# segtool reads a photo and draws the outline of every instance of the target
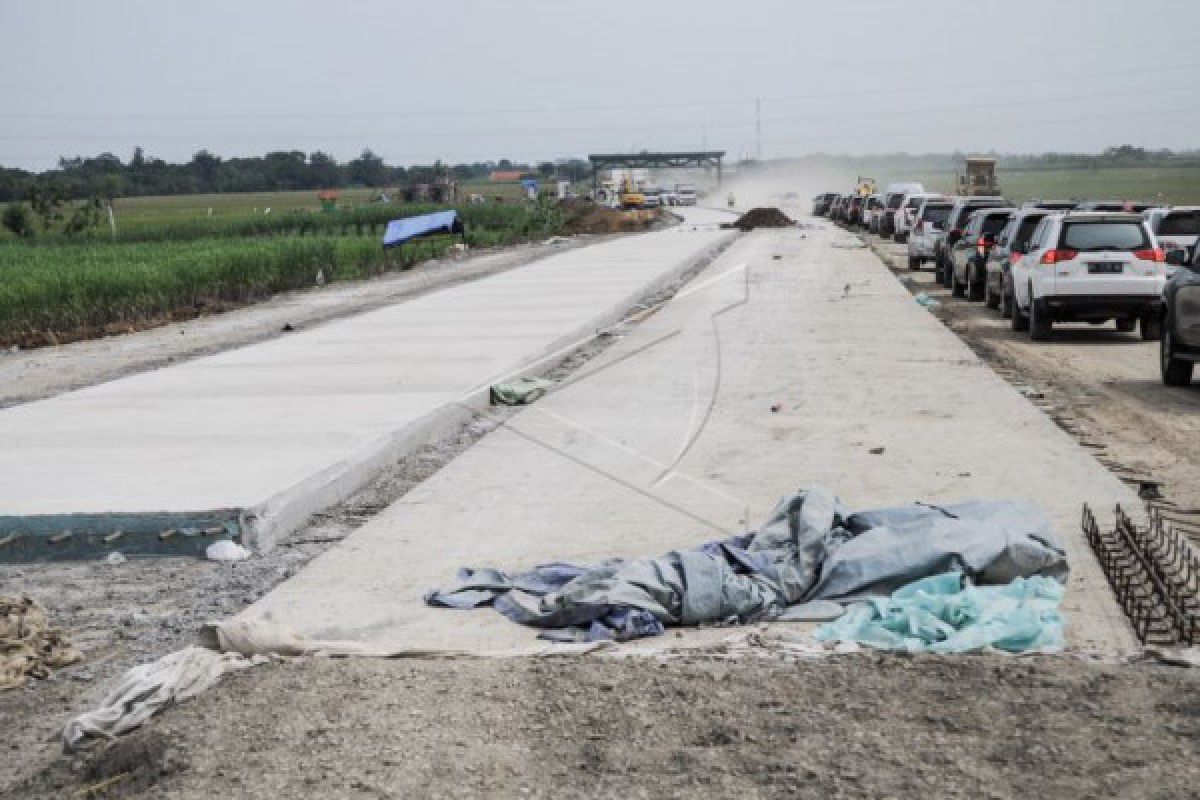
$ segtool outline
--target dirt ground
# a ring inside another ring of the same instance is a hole
[[[768,649],[728,660],[719,652],[618,660],[601,657],[494,660],[313,660],[264,666],[230,676],[217,688],[151,721],[139,732],[99,751],[53,762],[8,795],[14,798],[63,797],[111,780],[103,797],[240,798],[573,797],[962,797],[966,798],[1195,797],[1200,781],[1200,671],[1148,665],[1114,666],[1068,658],[928,657],[858,654],[803,661]]]
[[[1119,334],[1112,323],[1099,327],[1081,323],[1056,325],[1051,342],[1033,342],[1026,333],[1011,332],[1008,321],[984,305],[953,297],[934,282],[931,263],[919,272],[908,271],[905,246],[868,235],[862,236],[913,292],[925,292],[941,303],[933,312],[996,371],[1021,391],[1124,480],[1135,486],[1148,481],[1161,483],[1161,495],[1184,509],[1200,510],[1200,384],[1185,388],[1164,387],[1159,378],[1158,343],[1143,341],[1138,334]]]

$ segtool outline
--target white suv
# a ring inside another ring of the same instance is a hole
[[[921,201],[914,216],[912,226],[907,237],[908,268],[915,270],[920,268],[924,262],[934,260],[936,240],[944,231],[946,222],[954,204],[953,200],[949,198],[931,197]]]
[[[1131,332],[1140,320],[1142,338],[1159,339],[1162,326],[1161,299],[1165,281],[1165,256],[1142,217],[1131,213],[1071,212],[1050,214],[1039,223],[1018,260],[1011,267],[1014,301],[1012,329],[1029,331],[1034,340],[1048,339],[1054,322],[1079,321],[1101,324],[1115,318],[1118,331]]]
[[[910,191],[903,196],[900,207],[895,213],[893,224],[894,229],[893,238],[898,243],[906,243],[914,221],[922,203],[926,199],[933,199],[942,198],[942,195],[921,191]]]

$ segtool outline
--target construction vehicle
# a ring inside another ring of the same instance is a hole
[[[618,197],[620,208],[627,210],[632,209],[641,209],[645,204],[645,196],[636,184],[631,176],[627,175],[622,178]]]
[[[965,172],[958,174],[956,192],[960,196],[1001,196],[995,173],[996,158],[974,157],[967,157],[965,165]]]

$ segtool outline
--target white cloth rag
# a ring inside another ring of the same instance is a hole
[[[227,672],[246,668],[266,661],[265,657],[248,658],[236,653],[220,653],[201,647],[192,646],[167,655],[152,663],[134,667],[126,672],[120,684],[105,698],[100,707],[71,719],[63,730],[64,749],[71,751],[87,738],[114,738],[138,727],[156,713],[172,703],[189,698],[205,690]]]

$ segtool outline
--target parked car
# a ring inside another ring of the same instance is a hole
[[[1016,210],[1010,207],[981,208],[971,214],[964,227],[963,234],[950,250],[950,263],[952,290],[955,296],[966,296],[968,300],[977,302],[985,300],[986,265],[989,252],[994,246],[998,235]]]
[[[812,214],[815,216],[822,216],[829,213],[833,202],[838,197],[837,193],[827,192],[814,196],[813,201]]]
[[[690,184],[679,183],[681,184],[676,184],[675,191],[678,198],[678,204],[684,206],[695,206],[697,203],[697,193],[695,187]]]
[[[926,261],[934,260],[936,240],[944,231],[946,221],[954,205],[953,199],[948,198],[926,198],[919,205],[907,240],[908,262],[909,269],[918,270]]]
[[[1191,383],[1195,363],[1200,360],[1200,248],[1196,248],[1188,259],[1180,250],[1173,251],[1169,257],[1179,269],[1166,285],[1163,296],[1164,317],[1160,353],[1161,378],[1164,384],[1172,386],[1186,386]]]
[[[1050,336],[1054,321],[1086,321],[1097,325],[1115,319],[1119,331],[1130,332],[1140,324],[1142,338],[1150,340],[1160,337],[1162,329],[1162,295],[1165,282],[1165,256],[1143,218],[1135,213],[1073,212],[1047,214],[1039,223],[1031,237],[1027,253],[1011,266],[1014,295],[1013,330],[1028,330],[1032,339],[1043,340]]]
[[[662,205],[660,190],[652,187],[648,187],[643,189],[641,193],[643,198],[641,205],[642,208],[656,208]]]
[[[863,226],[870,232],[875,233],[879,233],[879,222],[883,206],[882,197],[878,194],[870,194],[866,199],[862,213],[863,219]]]
[[[894,227],[893,238],[898,243],[906,243],[914,220],[922,201],[929,198],[943,197],[935,193],[920,191],[904,193],[900,207],[894,216],[893,223]]]
[[[996,242],[989,252],[986,264],[985,304],[990,308],[999,308],[1003,318],[1012,318],[1012,293],[1011,264],[1026,251],[1030,237],[1040,221],[1053,211],[1034,206],[1020,208],[1013,213],[1004,228],[996,238]]]
[[[1149,209],[1142,213],[1159,246],[1169,255],[1172,251],[1181,250],[1186,254],[1184,261],[1189,261],[1195,250],[1196,241],[1200,236],[1200,206],[1187,206],[1185,207],[1162,207]],[[1177,267],[1168,263],[1168,278],[1175,273]]]
[[[1084,201],[1076,204],[1074,210],[1082,211],[1113,212],[1119,213],[1124,212],[1137,213],[1139,214],[1152,207],[1152,204],[1129,201]]]
[[[962,235],[965,223],[970,214],[982,208],[1001,207],[1009,207],[1009,203],[1001,196],[972,196],[956,197],[943,232],[935,239],[934,250],[935,272],[936,280],[947,288],[951,288],[952,274],[949,268],[949,251]]]
[[[847,202],[845,212],[845,222],[849,225],[861,225],[862,219],[862,210],[864,199],[861,195],[852,195]]]
[[[921,183],[913,182],[897,182],[888,184],[882,196],[884,206],[879,224],[879,235],[886,238],[892,236],[895,230],[894,219],[895,215],[902,205],[903,196],[911,192],[923,192],[924,188]]]

